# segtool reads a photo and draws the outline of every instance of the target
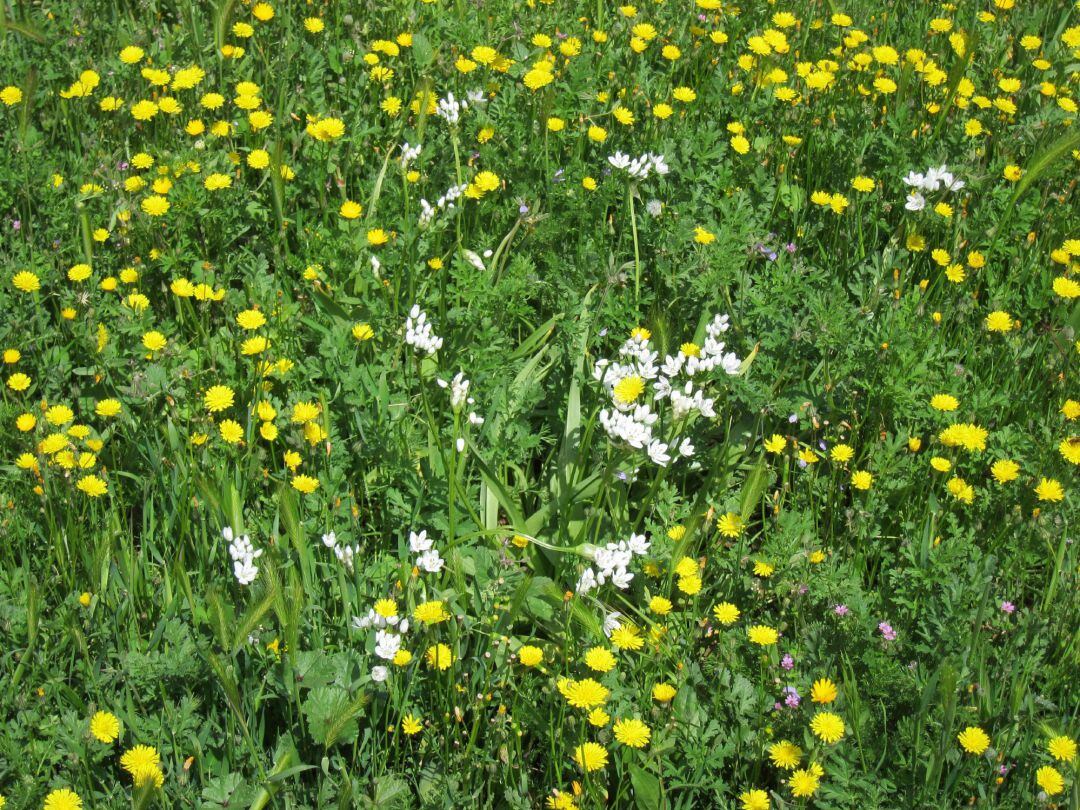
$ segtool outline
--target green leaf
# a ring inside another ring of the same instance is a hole
[[[337,743],[349,744],[356,740],[359,730],[357,719],[360,709],[367,703],[368,695],[362,692],[355,698],[351,700],[345,689],[338,686],[324,686],[312,689],[302,706],[302,711],[308,719],[308,730],[314,740],[327,748]]]
[[[660,781],[658,777],[636,765],[630,764],[629,770],[635,801],[639,810],[655,810],[662,807],[662,794]]]

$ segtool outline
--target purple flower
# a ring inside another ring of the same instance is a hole
[[[789,654],[785,654],[781,660],[780,664],[783,669],[790,671],[794,666],[794,661],[793,657]]]
[[[889,623],[885,622],[879,623],[878,628],[885,641],[894,641],[898,635]]]
[[[848,615],[849,609],[846,605],[842,604],[838,604],[833,607],[834,613],[838,616],[842,617]]]
[[[769,251],[767,254],[769,261],[774,261],[778,258],[778,254],[774,251]]]
[[[1009,601],[1003,601],[1000,606],[1000,609],[1007,614],[1012,614],[1016,609],[1015,605]]]
[[[799,418],[796,413],[791,413],[788,418],[789,423],[793,424],[797,423]]]
[[[13,230],[18,231],[21,229],[21,220],[15,218],[12,222],[12,226]]]
[[[794,254],[796,251],[796,246],[794,242],[790,242],[785,245],[785,250],[790,254]]]
[[[785,696],[784,704],[791,708],[796,708],[800,705],[801,697],[795,687],[788,686],[783,689]]]

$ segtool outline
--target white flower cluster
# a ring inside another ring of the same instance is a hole
[[[452,185],[443,195],[439,197],[434,206],[424,198],[420,199],[420,213],[418,223],[421,228],[427,227],[439,213],[456,209],[456,201],[463,195],[467,188],[468,184]]]
[[[262,555],[263,549],[255,549],[248,535],[235,536],[232,528],[228,526],[222,529],[222,536],[229,544],[229,553],[233,563],[233,573],[239,584],[245,586],[254,581],[260,569],[253,562]]]
[[[907,195],[905,206],[906,210],[915,212],[923,210],[928,202],[922,192],[932,193],[943,189],[949,192],[959,191],[965,186],[965,182],[954,177],[944,164],[938,167],[931,167],[924,174],[912,171],[901,180],[905,185],[914,189]]]
[[[350,573],[353,571],[354,559],[359,550],[357,545],[352,546],[338,543],[335,532],[332,531],[322,535],[322,543],[328,548],[332,549],[337,559]]]
[[[436,106],[436,114],[444,119],[451,125],[456,125],[460,118],[461,113],[467,110],[470,105],[477,106],[487,102],[482,90],[476,89],[468,91],[466,99],[457,100],[452,92],[445,97],[439,100]]]
[[[374,652],[377,657],[386,661],[393,661],[402,647],[403,636],[408,633],[410,625],[408,620],[397,615],[383,616],[372,608],[364,617],[353,616],[353,628],[360,630],[375,629],[375,641]],[[389,669],[382,664],[371,667],[371,680],[382,683],[388,679]]]
[[[657,365],[658,353],[649,348],[649,338],[641,334],[634,335],[621,346],[617,360],[600,359],[594,366],[593,377],[602,383],[611,398],[612,408],[604,408],[599,415],[600,422],[609,436],[636,449],[644,449],[653,463],[665,467],[671,460],[671,445],[654,436],[654,428],[659,416],[651,407],[660,400],[671,399],[673,416],[678,420],[695,412],[706,418],[715,418],[715,399],[707,396],[692,378],[719,368],[729,375],[737,374],[742,362],[734,352],[725,352],[725,343],[718,339],[730,327],[728,316],[716,314],[706,328],[706,339],[701,347],[685,348],[675,355],[668,355],[661,366]],[[679,442],[676,452],[683,457],[691,457],[696,449],[686,437]],[[651,403],[641,400],[650,383],[652,387]]]
[[[405,340],[407,344],[431,356],[443,346],[443,338],[434,335],[431,324],[427,320],[426,313],[421,310],[418,305],[414,305],[411,309],[405,325]]]
[[[634,576],[628,569],[634,557],[646,554],[650,546],[644,535],[632,534],[629,540],[623,540],[617,543],[609,543],[603,547],[590,547],[587,552],[592,558],[595,567],[586,568],[579,578],[576,588],[577,594],[585,594],[609,581],[622,591],[628,588]]]
[[[422,145],[411,146],[408,142],[404,142],[400,148],[400,163],[403,169],[407,167],[410,163],[418,157],[422,150]]]
[[[610,165],[617,169],[625,170],[634,178],[644,180],[653,172],[662,176],[667,174],[670,170],[663,155],[646,153],[637,158],[633,158],[617,150],[615,153],[607,158]]]
[[[440,387],[444,389],[450,388],[450,398],[452,410],[459,411],[465,403],[473,404],[473,399],[467,395],[471,382],[465,378],[463,372],[459,372],[449,383],[441,378],[436,381]]]
[[[429,573],[436,573],[443,569],[445,563],[438,550],[433,547],[434,543],[433,539],[428,537],[426,530],[422,530],[418,533],[410,531],[409,543],[411,552],[418,555],[415,561],[415,566],[420,569]]]

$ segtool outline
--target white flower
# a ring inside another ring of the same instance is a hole
[[[629,156],[617,150],[615,153],[607,158],[608,162],[615,168],[620,169],[626,169],[630,164],[631,160]]]
[[[418,533],[414,532],[410,532],[409,541],[411,553],[418,553],[426,551],[433,547],[433,540],[427,537],[426,529]]]
[[[926,202],[925,198],[919,192],[912,192],[906,197],[905,209],[909,211],[915,212],[923,210],[925,208]]]
[[[463,250],[463,254],[468,261],[477,269],[484,272],[486,269],[483,259],[478,254],[473,251],[467,249]]]
[[[925,179],[925,175],[912,171],[901,180],[906,185],[918,188],[922,188]]]
[[[222,535],[226,542],[230,542],[231,543],[234,537],[233,528],[227,526],[222,529]]]
[[[442,569],[444,565],[444,561],[437,550],[430,549],[419,556],[416,561],[416,566],[429,573],[436,573]]]
[[[369,610],[368,614],[362,617],[358,616],[354,616],[352,620],[352,625],[354,629],[366,629],[372,625],[374,617],[377,615],[373,610]]]
[[[658,199],[651,199],[646,204],[646,210],[651,216],[655,218],[661,215],[663,208],[663,204]]]
[[[341,564],[350,572],[353,570],[354,558],[358,551],[358,546],[341,545],[334,548],[335,555]]]
[[[407,165],[418,157],[422,149],[421,145],[412,146],[406,142],[400,147],[400,163],[404,169]]]
[[[328,548],[334,548],[337,542],[335,532],[331,531],[331,532],[323,534],[321,539],[324,545]]]
[[[413,305],[405,324],[405,340],[407,344],[424,352],[430,356],[440,349],[444,341],[433,333],[431,324],[427,320],[426,314],[417,305]]]
[[[592,568],[586,568],[581,575],[576,586],[575,590],[577,594],[585,594],[597,586],[597,581],[595,573]]]
[[[605,617],[603,627],[603,631],[607,637],[610,637],[613,632],[620,627],[621,624],[622,614],[618,612],[612,612]]]
[[[470,401],[468,395],[468,391],[471,383],[468,379],[464,378],[464,372],[459,372],[450,383],[440,379],[437,380],[437,384],[444,389],[449,387],[451,392],[450,400],[452,409],[456,411],[460,410],[463,405]]]
[[[624,590],[628,588],[632,580],[634,575],[623,568],[619,568],[614,571],[611,576],[612,584],[621,590]]]
[[[257,577],[259,569],[254,565],[254,561],[263,554],[262,549],[255,549],[247,535],[236,537],[230,529],[227,536],[232,540],[228,550],[233,563],[233,573],[239,584],[247,586]]]
[[[632,553],[639,556],[646,554],[651,545],[646,539],[645,535],[632,534],[627,544]]]
[[[455,446],[458,453],[464,452],[466,444],[464,438],[458,438],[455,443]]]
[[[253,565],[251,557],[235,561],[233,567],[234,575],[240,585],[249,585],[257,576],[259,571],[258,567]]]
[[[670,460],[670,456],[667,453],[668,445],[658,441],[652,441],[648,447],[648,454],[651,460],[656,464],[660,466],[666,466]]]
[[[382,630],[377,630],[376,635],[375,654],[385,660],[393,660],[401,646],[401,637],[397,634]]]
[[[379,683],[386,681],[388,677],[388,670],[386,666],[378,665],[372,668],[370,675],[372,680]]]
[[[684,457],[692,457],[696,449],[694,447],[688,438],[684,438],[679,446],[679,454]]]
[[[449,124],[454,125],[458,123],[462,107],[462,103],[456,100],[452,91],[445,98],[438,100],[436,114],[446,120]]]

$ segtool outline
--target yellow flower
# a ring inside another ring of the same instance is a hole
[[[819,781],[820,777],[809,769],[795,770],[791,775],[789,782],[793,795],[798,798],[802,798],[812,796],[816,791],[819,785]]]
[[[840,443],[834,446],[830,452],[830,457],[832,461],[840,463],[845,463],[853,458],[854,454],[854,450],[849,445]]]
[[[586,653],[584,659],[586,666],[594,671],[604,673],[611,671],[616,665],[616,660],[614,655],[607,648],[600,646],[589,649]]]
[[[776,767],[791,770],[797,767],[800,761],[802,754],[802,750],[797,746],[787,740],[783,740],[774,744],[769,747],[769,758]]]
[[[571,681],[566,687],[564,695],[568,703],[576,708],[589,709],[603,704],[610,694],[609,690],[593,679],[588,678],[577,681]]]
[[[873,478],[872,474],[867,471],[857,471],[852,474],[851,481],[852,486],[859,490],[868,490],[872,487]]]
[[[768,646],[775,645],[779,637],[779,633],[774,628],[763,625],[755,625],[747,628],[747,635],[749,640],[753,643],[760,646]]]
[[[626,405],[633,403],[645,391],[645,382],[640,376],[632,375],[621,379],[613,388],[613,395],[616,402]]]
[[[639,719],[620,719],[615,722],[612,729],[615,738],[622,744],[632,748],[643,748],[649,743],[651,735],[651,728]]]
[[[1060,502],[1064,497],[1064,491],[1060,483],[1055,479],[1050,479],[1043,477],[1035,488],[1035,494],[1040,501],[1051,502]]]
[[[676,696],[676,691],[675,687],[667,683],[659,683],[654,685],[652,692],[653,699],[659,702],[664,703],[670,702]]]
[[[1056,760],[1072,763],[1075,758],[1077,753],[1077,744],[1071,737],[1064,735],[1060,735],[1052,738],[1048,741],[1047,748],[1048,753]]]
[[[447,669],[452,665],[454,658],[452,651],[447,645],[440,643],[429,647],[425,655],[428,666],[443,671]]]
[[[786,438],[778,434],[774,434],[764,441],[765,450],[770,453],[777,454],[782,453],[786,447],[787,443]]]
[[[716,237],[713,233],[700,226],[696,226],[694,229],[694,242],[701,244],[710,244],[715,241]]]
[[[986,733],[979,727],[975,726],[969,726],[958,734],[957,739],[964,751],[973,755],[981,755],[990,746],[990,739]]]
[[[232,389],[227,386],[219,385],[215,385],[206,391],[204,398],[204,402],[208,412],[215,413],[230,408],[234,401],[234,393]]]
[[[402,719],[401,724],[402,731],[407,735],[412,736],[418,733],[422,730],[422,723],[410,713],[405,715]]]
[[[99,711],[91,718],[89,728],[91,733],[95,739],[104,744],[111,744],[119,737],[120,731],[120,724],[118,718],[111,713],[103,711]]]
[[[1055,768],[1051,766],[1043,766],[1038,769],[1036,773],[1036,782],[1041,789],[1049,796],[1053,796],[1063,792],[1065,783],[1062,774]]]
[[[1002,459],[994,462],[990,469],[991,474],[998,484],[1004,484],[1015,480],[1018,476],[1020,467],[1015,461]]]
[[[340,205],[339,214],[343,219],[352,220],[358,218],[362,212],[362,208],[360,204],[350,200],[346,200]]]
[[[107,484],[95,475],[85,475],[79,479],[79,483],[75,487],[92,498],[99,498],[108,493],[109,489]]]
[[[170,209],[170,202],[164,197],[156,195],[152,195],[142,200],[141,205],[143,212],[150,216],[155,217],[164,215]]]
[[[720,516],[717,521],[717,527],[723,537],[734,538],[739,537],[743,532],[745,525],[740,515],[733,512],[727,512]]]
[[[811,692],[811,702],[825,704],[833,702],[837,696],[837,689],[834,683],[828,678],[817,679],[812,685]]]
[[[43,810],[80,810],[83,806],[81,798],[73,791],[67,788],[52,790],[45,798],[43,806]]]
[[[12,276],[12,285],[21,292],[28,293],[34,292],[40,289],[40,282],[37,275],[29,271],[21,271]]]
[[[649,604],[649,609],[654,613],[661,616],[667,615],[671,610],[673,606],[670,600],[661,596],[653,596]]]
[[[543,660],[543,652],[541,648],[530,645],[524,645],[518,649],[518,657],[521,664],[527,667],[534,667],[540,664]]]
[[[152,352],[161,351],[167,344],[167,338],[158,331],[153,330],[144,334],[142,338],[142,343],[145,348]]]
[[[319,483],[318,479],[302,474],[294,476],[291,482],[292,487],[303,494],[311,494],[319,487]]]
[[[1067,299],[1072,299],[1080,296],[1080,284],[1072,279],[1063,276],[1055,278],[1052,285],[1055,293],[1061,297]]]
[[[723,625],[728,626],[732,625],[739,619],[741,612],[735,605],[729,602],[722,602],[713,607],[713,615],[717,621]]]
[[[429,626],[447,621],[451,618],[450,614],[447,610],[443,601],[436,600],[422,603],[418,605],[413,612],[413,618],[417,621]]]
[[[573,756],[574,762],[586,772],[591,772],[605,767],[608,760],[608,755],[606,749],[597,743],[587,742],[576,747]]]
[[[235,420],[227,419],[219,423],[219,432],[223,440],[229,444],[235,444],[241,441],[243,437],[243,428]]]
[[[842,738],[845,732],[845,726],[843,720],[837,715],[831,712],[818,712],[811,721],[811,730],[819,739],[829,744],[834,744]]]
[[[932,397],[930,401],[931,408],[941,411],[955,411],[959,405],[959,401],[953,396],[946,394],[937,394]]]

